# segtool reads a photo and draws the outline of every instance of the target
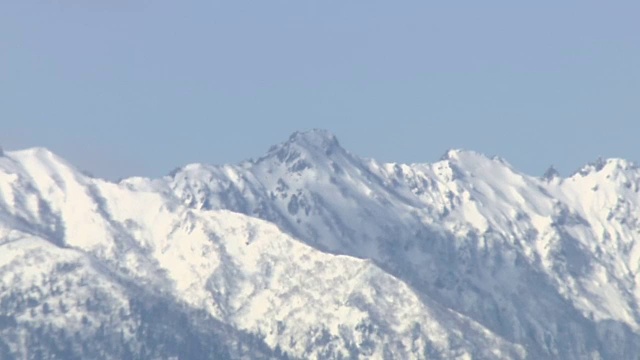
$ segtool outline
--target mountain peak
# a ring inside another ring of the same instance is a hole
[[[450,149],[441,156],[440,161],[447,161],[451,163],[454,163],[466,165],[478,164],[490,162],[491,163],[498,163],[503,164],[509,166],[508,162],[502,158],[497,156],[489,157],[482,153],[470,150],[458,149]]]
[[[594,173],[606,172],[608,173],[620,171],[626,171],[636,169],[638,168],[637,164],[631,161],[620,158],[603,158],[601,157],[586,165],[580,169],[577,173],[584,176]]]
[[[557,170],[552,164],[544,173],[542,176],[542,179],[549,181],[554,179],[560,177],[560,173]]]
[[[324,150],[335,147],[340,146],[336,136],[328,130],[320,129],[313,129],[306,131],[298,131],[293,133],[289,138],[287,142],[289,144],[296,144],[308,148],[320,149]]]
[[[295,132],[290,136],[288,140],[280,144],[274,146],[270,148],[268,154],[263,159],[275,156],[282,162],[296,162],[300,159],[317,159],[330,156],[337,153],[341,153],[345,151],[340,145],[335,135],[326,130],[318,129],[314,129],[306,131]]]
[[[44,147],[33,147],[25,149],[14,151],[7,152],[6,154],[19,161],[24,162],[28,161],[37,162],[43,164],[50,164],[54,163],[59,164],[63,164],[68,167],[73,167],[64,159],[60,157],[48,149]]]
[[[450,160],[455,160],[459,159],[460,154],[464,153],[466,151],[465,150],[457,148],[452,148],[450,149],[449,149],[442,155],[440,159],[441,161]]]
[[[481,159],[490,160],[504,161],[503,159],[496,157],[490,158],[484,154],[476,151],[463,149],[459,148],[451,148],[442,155],[440,159],[442,161],[458,161],[463,160],[468,158],[472,158],[477,160]]]

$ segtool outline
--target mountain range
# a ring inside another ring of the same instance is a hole
[[[264,156],[233,165],[188,164],[159,179],[135,177],[113,182],[90,176],[44,148],[0,152],[0,359],[555,359],[640,359],[640,167],[624,159],[599,159],[566,178],[551,169],[540,178],[521,173],[503,159],[463,150],[450,150],[437,162],[412,164],[387,163],[361,158],[344,149],[334,135],[321,129],[295,133],[286,141],[271,148]]]

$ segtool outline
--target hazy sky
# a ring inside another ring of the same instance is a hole
[[[552,163],[565,175],[600,156],[640,159],[640,1],[477,1],[459,2],[347,0],[339,1],[87,0],[0,0],[0,142],[7,150],[43,145],[94,174],[112,179],[129,175],[159,176],[189,162],[228,163],[264,154],[270,145],[284,141],[292,131],[323,127],[335,133],[345,148],[359,155],[387,161],[432,162],[449,148],[465,148],[503,157],[523,171],[538,176]]]

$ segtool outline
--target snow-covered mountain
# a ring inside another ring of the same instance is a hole
[[[238,358],[519,359],[640,359],[640,168],[622,159],[598,160],[565,179],[551,171],[539,178],[520,173],[503,160],[464,150],[449,150],[441,160],[430,164],[389,164],[360,158],[343,149],[335,137],[324,130],[296,133],[261,158],[234,165],[189,164],[160,179],[132,178],[113,183],[89,177],[44,148],[4,153],[0,158],[0,358]]]

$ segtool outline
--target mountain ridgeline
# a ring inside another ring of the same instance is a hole
[[[233,165],[189,164],[160,179],[128,178],[115,183],[90,177],[44,148],[0,152],[0,359],[587,359],[640,359],[640,168],[623,159],[600,159],[566,178],[551,170],[539,178],[520,173],[503,160],[464,150],[449,150],[438,162],[418,164],[382,163],[350,154],[328,131],[316,130],[296,133],[260,158]]]

